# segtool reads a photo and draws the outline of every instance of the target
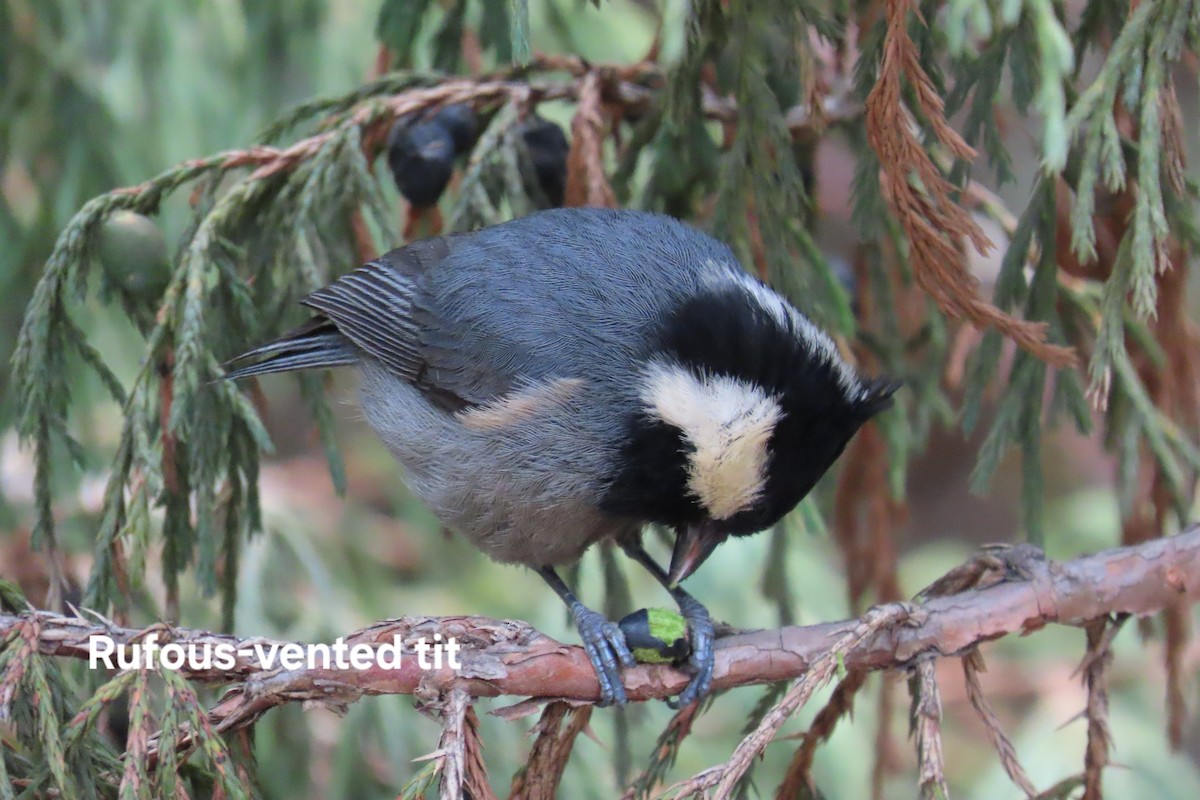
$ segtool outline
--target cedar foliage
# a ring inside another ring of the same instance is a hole
[[[545,205],[518,126],[543,104],[570,104],[567,204],[633,206],[683,216],[728,242],[745,263],[826,328],[864,369],[905,379],[895,408],[862,433],[826,488],[832,531],[845,552],[853,603],[901,599],[889,533],[903,517],[907,469],[935,426],[987,427],[972,480],[982,492],[1008,452],[1021,454],[1023,530],[1032,543],[1044,544],[1042,451],[1049,429],[1065,424],[1099,437],[1117,457],[1124,543],[1171,534],[1186,519],[1200,462],[1196,330],[1182,303],[1197,231],[1176,82],[1197,50],[1200,4],[1191,0],[1061,2],[697,0],[687,5],[681,52],[626,64],[592,64],[573,56],[540,56],[524,0],[382,0],[377,25],[379,74],[348,93],[305,101],[240,149],[194,158],[133,186],[88,199],[60,233],[31,294],[13,353],[14,424],[36,464],[34,544],[56,560],[55,476],[88,458],[73,426],[80,375],[94,374],[125,420],[109,466],[102,514],[91,536],[92,565],[77,605],[120,620],[145,612],[147,570],[160,568],[168,603],[153,614],[178,621],[180,579],[188,575],[220,602],[224,629],[232,625],[241,548],[263,527],[257,483],[262,455],[272,448],[251,389],[218,381],[222,361],[297,320],[296,299],[373,254],[401,243],[380,154],[396,118],[454,103],[469,103],[481,117],[481,134],[442,206],[447,231],[491,225]],[[206,701],[172,672],[124,672],[97,686],[35,653],[33,623],[7,631],[0,652],[0,714],[13,724],[4,735],[0,797],[258,796],[246,735],[221,736],[206,722]],[[171,198],[186,198],[191,222],[173,246],[170,273],[160,294],[135,293],[98,267],[99,233],[110,216],[128,210],[154,218]],[[850,277],[839,273],[813,241],[813,156],[824,136],[848,141],[857,161],[853,200],[861,244]],[[553,791],[589,712],[552,703],[537,724],[531,763],[512,783]],[[121,307],[143,335],[142,369],[123,382],[83,330],[82,314],[94,299]],[[680,712],[647,755],[616,747],[617,771],[634,797],[659,791],[702,708]],[[1090,731],[1083,796],[1096,797],[1108,755],[1103,690],[1109,628],[1102,621],[1087,632]],[[1024,206],[1009,213],[986,187],[1014,178],[998,108],[1035,122],[1040,169]],[[815,750],[852,706],[863,677],[850,672],[797,748],[779,796],[821,796],[810,774]],[[914,672],[913,715],[923,795],[945,793],[935,721],[941,710],[931,666]],[[297,378],[339,490],[345,477],[320,376]],[[967,251],[992,248],[978,220],[996,221],[1009,240],[990,297],[968,269]],[[782,570],[785,526],[775,529],[762,585],[786,623],[794,602]],[[442,711],[447,727],[469,743],[472,772],[441,780],[480,781],[479,723],[465,701]],[[1173,698],[1182,694],[1179,653],[1188,634],[1185,609],[1167,611],[1167,665]],[[130,708],[124,758],[96,728],[101,712],[119,700]],[[996,746],[1022,792],[1029,783],[1002,732]],[[399,793],[414,798],[439,778],[431,761]],[[759,729],[784,691],[772,687],[745,724]],[[154,732],[190,743],[149,758]],[[808,528],[824,528],[819,497],[798,512]],[[604,561],[608,594],[628,596],[611,558]],[[0,20],[0,30],[21,53],[23,27]],[[1171,703],[1170,737],[1181,737],[1180,703]],[[61,601],[71,590],[55,570],[51,597]],[[63,26],[53,10],[39,11],[35,25]],[[6,586],[4,604],[24,608],[18,592]],[[971,703],[987,708],[977,684]]]

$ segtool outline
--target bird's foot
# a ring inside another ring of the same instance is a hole
[[[616,623],[610,621],[597,612],[575,601],[570,609],[585,650],[595,670],[600,686],[600,699],[597,705],[606,706],[613,704],[624,705],[627,699],[622,680],[621,667],[635,667],[635,659],[627,645],[624,634]]]
[[[715,656],[714,649],[715,629],[709,613],[703,605],[689,594],[679,591],[676,597],[681,612],[687,624],[691,649],[688,666],[693,675],[692,680],[675,699],[668,699],[667,704],[674,709],[683,708],[704,697],[709,693],[712,684]]]

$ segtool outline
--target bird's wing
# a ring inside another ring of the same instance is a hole
[[[437,268],[450,253],[459,236],[446,236],[419,241],[392,251],[342,277],[301,301],[331,321],[342,335],[392,373],[414,384],[435,402],[451,411],[489,402],[512,388],[514,378],[472,358],[460,356],[446,366],[441,348],[428,346],[428,337],[443,339],[447,328],[454,325],[439,313],[435,300],[426,293],[427,273]]]

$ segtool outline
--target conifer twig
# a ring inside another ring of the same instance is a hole
[[[797,681],[726,761],[675,787],[677,797],[717,787],[717,795],[728,794],[790,716],[838,670],[907,669],[923,661],[966,653],[982,643],[1010,634],[1033,632],[1052,623],[1082,627],[1097,619],[1151,614],[1171,604],[1200,602],[1200,524],[1176,536],[1110,550],[1060,563],[1033,559],[1007,580],[932,598],[919,605],[892,604],[871,609],[861,619],[749,632],[724,637],[717,642],[714,690],[793,679]],[[398,664],[372,664],[365,669],[267,669],[254,650],[288,643],[155,625],[145,629],[124,628],[97,618],[32,611],[0,615],[2,686],[33,654],[88,659],[92,637],[108,637],[128,661],[131,645],[145,643],[152,632],[190,652],[217,645],[236,653],[232,668],[184,666],[165,677],[172,686],[187,687],[185,680],[236,683],[208,713],[192,717],[167,738],[153,737],[144,751],[149,764],[157,763],[164,747],[187,751],[197,746],[196,731],[203,729],[200,744],[211,747],[219,734],[243,729],[274,707],[291,702],[316,703],[342,708],[366,695],[393,694],[446,695],[468,698],[507,695],[594,701],[599,695],[594,671],[581,647],[564,645],[519,622],[463,617],[387,619],[344,637],[345,645],[397,643],[408,656]],[[627,693],[635,702],[675,695],[688,683],[689,675],[665,665],[640,665],[624,674]],[[1108,626],[1105,636],[1089,636],[1090,660],[1083,665],[1090,687],[1089,720],[1097,729],[1093,764],[1103,764],[1102,666],[1115,626]],[[458,641],[460,668],[424,669],[412,655],[417,640],[435,641],[435,633]],[[570,750],[564,743],[586,725],[586,714],[575,714],[547,762],[559,770]],[[466,780],[481,775],[470,768],[478,754],[466,753]]]
[[[977,648],[965,654],[962,659],[967,697],[986,728],[989,739],[997,752],[1001,765],[1013,783],[1029,798],[1036,797],[1037,791],[1018,759],[1013,744],[1003,730],[982,686],[980,675],[986,668],[983,656]]]
[[[946,122],[943,100],[922,65],[919,52],[908,32],[909,15],[916,5],[910,0],[887,0],[886,5],[887,27],[878,77],[866,101],[865,117],[868,140],[879,159],[884,196],[908,237],[916,282],[928,293],[947,316],[967,319],[979,327],[994,327],[1029,352],[1055,367],[1074,364],[1077,357],[1071,348],[1049,343],[1047,325],[1014,318],[978,297],[977,280],[966,270],[965,242],[984,254],[993,246],[976,222],[952,197],[955,187],[947,180],[918,137],[912,116],[904,103],[906,84],[939,143],[957,159],[972,161],[976,151]]]
[[[733,796],[736,785],[751,763],[760,756],[785,722],[820,688],[831,678],[850,651],[864,642],[873,639],[877,633],[920,617],[904,604],[890,604],[869,609],[850,629],[841,633],[832,646],[813,663],[763,719],[754,731],[743,739],[725,763],[706,770],[673,788],[675,798],[693,797],[715,786],[714,798],[728,798]]]
[[[912,726],[918,752],[919,784],[922,800],[948,799],[949,794],[946,781],[941,731],[942,706],[936,676],[934,659],[922,658],[918,663],[910,683],[913,694]]]
[[[343,637],[346,644],[400,641],[409,655],[416,639],[454,636],[461,646],[461,670],[420,668],[416,658],[406,657],[399,668],[264,670],[251,649],[287,644],[281,641],[154,625],[186,648],[223,645],[242,652],[231,669],[180,669],[182,677],[209,683],[237,683],[213,709],[212,718],[221,732],[244,726],[272,707],[294,701],[352,702],[363,695],[421,693],[463,686],[474,697],[510,695],[592,701],[600,696],[595,674],[582,648],[559,643],[524,623],[475,617],[411,617],[382,621]],[[905,625],[889,624],[873,635],[857,637],[840,659],[844,668],[873,670],[908,667],[921,655],[959,656],[979,644],[1013,633],[1028,633],[1052,623],[1075,626],[1108,614],[1148,615],[1174,602],[1200,602],[1200,524],[1175,536],[1107,550],[1063,562],[1046,561],[1030,576],[923,602]],[[804,676],[842,640],[880,612],[859,619],[740,633],[718,639],[714,689],[775,682]],[[68,616],[42,611],[0,614],[0,640],[22,646],[9,638],[14,630],[37,631],[30,641],[42,655],[88,659],[90,636],[109,636],[120,649],[145,638],[146,630],[105,624],[92,617]],[[668,666],[641,665],[624,673],[629,698],[639,701],[670,697],[687,684],[689,675]]]

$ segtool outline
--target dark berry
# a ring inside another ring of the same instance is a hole
[[[393,126],[388,139],[388,164],[400,193],[415,207],[429,207],[435,205],[449,183],[456,153],[454,138],[444,126],[435,120],[424,121],[415,123],[402,119]]]
[[[533,114],[522,125],[521,134],[530,156],[539,187],[552,206],[557,207],[563,205],[567,171],[567,158],[570,147],[568,140],[562,128],[557,124]]]
[[[454,104],[440,108],[433,117],[432,121],[441,125],[452,137],[457,155],[461,156],[467,154],[474,145],[478,137],[478,121],[474,110],[468,104]]]

